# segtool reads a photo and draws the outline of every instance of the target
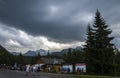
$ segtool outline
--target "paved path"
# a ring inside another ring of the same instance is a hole
[[[0,78],[72,78],[70,75],[60,74],[46,73],[36,73],[35,76],[26,76],[24,71],[13,71],[9,70],[1,71],[0,69]]]

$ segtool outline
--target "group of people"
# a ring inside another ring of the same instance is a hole
[[[26,66],[26,74],[27,76],[31,76],[31,75],[35,76],[37,71],[38,71],[38,67],[34,66],[36,65],[31,65],[29,64],[27,65]]]

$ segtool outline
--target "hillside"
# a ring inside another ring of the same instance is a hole
[[[0,44],[0,64],[12,64],[13,59],[14,59],[13,55],[9,52],[2,46]]]

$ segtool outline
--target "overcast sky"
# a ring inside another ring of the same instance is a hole
[[[65,48],[80,46],[84,44],[86,36],[86,28],[88,24],[88,23],[92,24],[95,16],[96,9],[99,9],[103,17],[113,32],[112,32],[111,36],[113,36],[116,38],[112,41],[120,50],[120,4],[120,0],[0,0],[0,44],[5,47],[5,48],[11,52],[23,52],[23,53],[29,50],[34,50],[43,49],[53,51],[58,51]]]

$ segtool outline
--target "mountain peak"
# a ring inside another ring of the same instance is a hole
[[[47,52],[43,49],[39,49],[41,50],[33,51],[30,50],[25,53],[24,56],[34,56],[38,55],[38,53],[42,56],[43,56],[47,55]]]

